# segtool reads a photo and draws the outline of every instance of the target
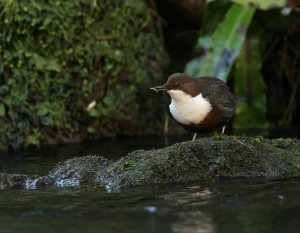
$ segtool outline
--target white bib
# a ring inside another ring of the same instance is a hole
[[[171,97],[172,98],[171,103],[169,106],[170,111],[175,120],[182,124],[198,124],[202,122],[211,110],[213,108],[207,99],[203,97],[201,93],[197,96],[193,97],[187,94],[180,90],[169,90],[168,93]]]

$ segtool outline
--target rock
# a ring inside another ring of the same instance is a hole
[[[218,136],[214,138],[202,138],[198,140],[178,143],[168,147],[156,150],[144,151],[136,151],[129,154],[105,169],[98,174],[96,181],[110,189],[117,189],[121,188],[152,184],[158,184],[174,182],[182,182],[198,180],[205,180],[216,177],[287,177],[298,176],[300,173],[300,144],[298,140],[288,139],[278,139],[270,140],[259,137],[254,138],[248,137],[222,136]]]
[[[146,150],[140,150],[132,152],[115,162],[110,161],[100,156],[88,156],[70,159],[59,165],[49,172],[48,176],[30,178],[25,175],[18,175],[21,177],[20,182],[7,182],[13,179],[14,175],[2,174],[0,180],[0,188],[6,188],[21,185],[28,188],[33,182],[35,187],[42,185],[67,186],[76,186],[84,183],[91,184],[98,184],[106,188],[108,191],[131,187],[146,185],[170,183],[212,179],[216,177],[267,177],[271,178],[294,177],[300,175],[300,141],[295,139],[265,139],[261,137],[243,137],[220,135],[208,138],[201,138],[195,141],[181,142],[161,149],[145,151]]]
[[[113,162],[100,156],[94,155],[88,155],[86,156],[69,159],[62,163],[57,165],[54,169],[49,172],[48,175],[32,179],[28,179],[25,184],[25,187],[32,188],[42,186],[58,186],[62,187],[73,186],[77,186],[81,184],[90,183],[95,183],[96,177],[95,178],[96,172],[101,171],[110,164]]]
[[[19,174],[10,174],[0,173],[0,190],[3,189],[5,189],[13,187],[20,186],[20,187],[24,185],[26,178],[27,180],[27,175]]]

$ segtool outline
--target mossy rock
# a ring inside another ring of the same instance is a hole
[[[282,178],[295,177],[300,175],[300,141],[295,139],[265,139],[261,137],[241,137],[220,135],[222,136],[206,138],[201,138],[195,141],[177,143],[171,146],[160,149],[147,151],[141,150],[132,152],[115,162],[110,161],[98,156],[87,156],[68,160],[54,168],[47,176],[39,177],[28,177],[24,175],[18,175],[24,178],[23,187],[29,187],[47,185],[65,186],[85,184],[97,184],[108,190],[119,190],[125,188],[147,185],[208,180],[214,180],[221,177],[231,178],[238,177],[255,177]],[[6,181],[5,185],[0,186],[5,188],[10,187]],[[8,177],[10,174],[2,174],[2,176]],[[10,182],[12,187],[15,182]]]
[[[19,174],[10,174],[0,173],[0,190],[3,189],[5,189],[13,187],[19,187],[26,186],[26,181],[27,179],[31,179],[33,178],[29,178],[27,175]]]
[[[151,184],[157,184],[175,182],[183,182],[197,180],[205,180],[217,177],[285,177],[298,176],[300,173],[300,141],[293,139],[277,139],[271,140],[258,137],[254,138],[248,137],[222,136],[207,138],[202,138],[198,140],[179,143],[158,150],[142,151],[133,152],[108,167],[105,172],[100,172],[97,181],[102,184],[105,183],[106,187],[113,189]],[[102,174],[105,174],[103,179]]]
[[[81,184],[86,183],[92,183],[95,178],[96,171],[102,170],[110,164],[113,163],[100,156],[94,155],[89,155],[87,156],[70,159],[64,162],[57,165],[55,169],[51,170],[48,175],[41,180],[38,185],[43,185],[44,180],[48,180],[47,184],[48,186],[50,182],[57,186],[72,186]]]

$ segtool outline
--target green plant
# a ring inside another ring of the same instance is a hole
[[[251,24],[255,13],[257,9],[265,11],[272,9],[281,9],[286,7],[286,1],[282,0],[268,0],[264,1],[254,0],[233,0],[229,1],[208,1],[205,7],[205,13],[203,19],[203,25],[195,49],[198,54],[198,56],[189,61],[186,66],[186,72],[194,76],[215,76],[226,82],[231,73],[234,77],[235,93],[242,96],[246,97],[244,101],[240,101],[237,108],[234,124],[234,128],[246,128],[250,129],[257,128],[265,128],[269,127],[266,117],[267,107],[266,89],[261,72],[262,65],[266,57],[262,57],[262,48],[266,46],[270,41],[270,33],[264,30],[264,26],[257,23]],[[274,25],[273,29],[279,29],[286,20],[284,11],[278,16],[268,18],[267,22]],[[286,8],[287,12],[291,12],[291,8]],[[200,55],[198,51],[203,51]]]
[[[19,0],[9,1],[1,0],[0,5],[0,55],[1,59],[0,68],[0,147],[9,145],[13,147],[24,145],[37,145],[41,142],[68,141],[86,137],[88,133],[95,132],[99,135],[104,135],[108,131],[115,133],[121,130],[118,125],[128,121],[138,113],[138,106],[134,101],[136,97],[137,87],[141,82],[145,82],[154,76],[149,65],[150,61],[161,64],[164,56],[160,41],[156,35],[156,23],[143,1],[129,0],[124,1],[110,0],[39,1],[35,0],[27,1]],[[94,101],[95,106],[88,105]]]

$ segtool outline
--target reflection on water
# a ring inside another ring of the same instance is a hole
[[[0,190],[0,231],[6,233],[19,232],[25,233],[40,232],[76,232],[149,232],[165,233],[169,232],[180,233],[194,232],[199,233],[208,233],[219,232],[223,233],[242,232],[298,232],[300,213],[300,179],[270,181],[262,180],[224,180],[217,184],[202,183],[169,185],[137,188],[117,193],[106,193],[96,186],[86,186],[67,188],[48,188],[32,190]]]
[[[190,211],[182,211],[184,212],[179,211],[176,215],[178,217],[178,221],[172,224],[172,228],[173,232],[178,233],[187,233],[191,232],[200,233],[210,233],[214,232],[214,227],[212,224],[212,220],[209,214],[203,212],[199,206],[204,206],[202,205],[208,204],[209,200],[213,197],[214,191],[210,188],[198,186],[189,186],[181,191],[171,194],[163,195],[162,198],[169,201],[174,206],[191,206]],[[200,208],[192,208],[197,206]]]
[[[211,217],[201,211],[197,210],[198,211],[193,211],[185,213],[180,213],[178,214],[179,218],[178,222],[175,222],[172,226],[172,228],[173,232],[178,233],[192,233],[190,232],[197,233],[213,233],[214,231],[214,226],[213,226]]]
[[[188,204],[192,206],[207,204],[206,200],[207,200],[213,196],[214,192],[212,189],[204,187],[198,186],[190,186],[179,192],[174,193],[165,195],[162,198],[166,200],[173,201],[171,202],[175,205],[181,205]]]
[[[183,184],[142,187],[117,192],[107,193],[97,186],[87,186],[63,188],[54,187],[29,190],[18,189],[0,190],[0,233],[6,233],[20,232],[25,233],[82,233],[96,233],[103,232],[107,233],[124,232],[166,233],[170,232],[179,233],[232,233],[236,232],[255,233],[288,233],[299,232],[300,206],[300,179],[278,180],[250,179],[233,179],[229,180],[221,180],[215,184],[203,182],[197,182],[190,184]],[[24,154],[18,153],[0,156],[0,172],[17,172],[35,174],[41,174],[46,172],[57,162],[73,156],[90,154],[111,155],[107,158],[116,159],[134,149],[145,148],[152,148],[154,144],[147,144],[134,140],[135,142],[124,144],[112,142],[94,145],[90,144],[77,145],[55,148],[48,148],[33,152],[29,151]],[[156,140],[156,148],[164,145],[163,140]]]

